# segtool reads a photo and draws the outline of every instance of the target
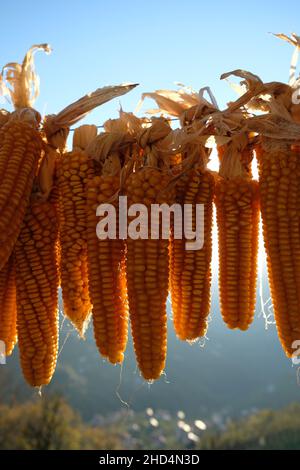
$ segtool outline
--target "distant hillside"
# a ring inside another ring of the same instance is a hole
[[[121,399],[136,411],[150,407],[159,408],[175,412],[181,409],[191,416],[208,417],[215,414],[239,416],[257,408],[267,407],[272,408],[280,407],[293,401],[300,401],[300,389],[297,384],[296,369],[282,352],[273,324],[265,331],[264,319],[256,317],[254,323],[248,332],[229,331],[222,322],[218,308],[216,285],[214,287],[212,316],[205,347],[200,347],[199,343],[191,345],[180,342],[175,336],[170,321],[169,330],[169,344],[166,374],[156,383],[149,385],[142,381],[136,367],[131,344],[129,345],[123,368],[111,366],[101,359],[95,346],[91,327],[88,331],[86,341],[80,340],[74,331],[69,334],[70,326],[65,322],[61,335],[61,344],[63,348],[59,358],[58,367],[52,383],[43,393],[47,394],[54,390],[61,392],[70,402],[87,420],[97,414],[105,414],[123,409],[125,406]],[[25,385],[19,371],[17,350],[6,366],[0,366],[1,400],[9,401],[15,397],[25,399],[37,393]]]
[[[299,450],[300,446],[300,406],[296,403],[291,405],[279,411],[263,410],[244,419],[229,424],[225,431],[217,432],[209,432],[200,439],[200,449],[237,450]]]

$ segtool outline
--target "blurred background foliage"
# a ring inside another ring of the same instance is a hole
[[[161,411],[155,412],[149,409],[142,413],[129,413],[115,421],[101,425],[84,423],[79,414],[72,409],[61,396],[53,396],[46,399],[40,397],[33,401],[21,404],[7,405],[0,405],[0,449],[5,450],[11,449],[28,450],[79,450],[150,449],[203,449],[207,450],[226,449],[234,450],[243,449],[251,450],[258,449],[266,450],[279,449],[300,449],[300,404],[293,404],[281,410],[276,411],[268,410],[262,410],[243,419],[234,421],[229,420],[225,425],[220,427],[215,423],[208,426],[202,421],[190,421],[184,416],[171,416]]]

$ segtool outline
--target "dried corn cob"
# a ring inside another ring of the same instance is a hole
[[[212,228],[213,206],[214,188],[215,184],[213,174],[205,169],[197,167],[187,171],[188,181],[185,185],[183,196],[182,193],[182,188],[177,189],[177,200],[184,208],[184,204],[192,205],[192,211],[194,215],[196,204],[204,204],[204,244],[202,248],[197,250],[186,250],[186,239],[174,239],[172,236],[171,247],[170,286],[171,290],[172,307],[172,311],[175,330],[178,337],[183,340],[192,340],[205,335],[207,328],[207,317],[209,313],[210,307],[211,266],[212,244]],[[195,223],[195,215],[193,217],[193,226]]]
[[[100,353],[112,363],[121,363],[124,358],[124,353],[127,344],[128,330],[128,313],[126,293],[126,284],[124,264],[125,258],[125,245],[123,240],[115,239],[101,240],[97,238],[96,227],[99,219],[96,215],[96,209],[99,204],[108,202],[119,189],[120,183],[120,176],[102,175],[92,179],[88,186],[88,211],[87,215],[88,231],[89,290],[93,307],[93,320],[95,340]]]
[[[255,310],[256,296],[257,268],[259,215],[258,182],[240,177],[236,177],[231,180],[222,180],[218,182],[216,189],[216,200],[219,241],[219,282],[221,311],[224,321],[230,329],[238,328],[242,330],[247,330],[253,320]]]
[[[288,144],[280,144],[275,147],[274,141],[264,139],[263,144],[256,148],[259,165],[259,181],[263,227],[264,243],[267,255],[268,274],[273,305],[278,334],[285,353],[289,357],[298,350],[298,345],[294,346],[293,342],[300,339],[300,241],[300,217],[299,213],[300,195],[299,185],[300,167],[299,151],[291,149]]]
[[[2,270],[0,270],[0,341],[5,342],[5,352],[7,356],[11,355],[17,340],[16,316],[17,318],[16,297],[15,270],[13,257],[11,256],[9,260]]]
[[[159,378],[165,366],[167,347],[167,324],[166,303],[168,294],[169,276],[169,240],[162,238],[160,234],[158,239],[127,239],[126,271],[130,319],[136,357],[142,376],[147,380],[154,380]],[[168,188],[171,179],[169,173],[164,168],[164,162],[156,151],[158,143],[170,132],[163,121],[158,120],[140,136],[139,142],[144,152],[145,166],[129,176],[125,184],[125,193],[128,198],[128,206],[134,203],[144,204],[148,210],[150,228],[150,214],[151,204],[157,204],[166,203],[171,205],[175,199],[175,194],[173,190]]]
[[[1,113],[2,117],[1,121],[8,121],[0,127],[0,246],[0,270],[4,267],[12,251],[20,230],[21,225],[28,205],[34,178],[41,155],[42,147],[42,141],[37,129],[41,118],[39,114],[31,108],[38,93],[38,79],[34,71],[33,55],[35,51],[41,49],[49,53],[51,48],[46,44],[33,46],[26,54],[22,64],[10,63],[4,66],[0,78],[1,85],[0,90],[1,94],[9,94],[16,110],[15,112],[10,114],[8,119],[6,114]]]
[[[17,325],[21,363],[25,379],[31,386],[41,386],[49,383],[55,370],[58,348],[58,271],[56,255],[56,246],[58,230],[57,215],[54,205],[49,202],[40,202],[32,201],[26,215],[14,250],[16,266],[17,308]]]
[[[87,218],[89,285],[90,295],[93,306],[93,320],[95,340],[100,353],[112,363],[121,363],[124,358],[128,335],[128,313],[125,270],[125,241],[118,238],[118,222],[116,229],[116,239],[97,239],[96,228],[99,219],[96,215],[96,210],[99,204],[108,203],[113,204],[116,210],[116,216],[118,221],[118,198],[112,198],[120,190],[120,178],[122,166],[126,163],[126,156],[133,140],[124,128],[122,119],[105,123],[105,127],[110,127],[110,132],[100,134],[90,146],[89,151],[102,167],[101,176],[97,176],[88,183],[88,191]]]
[[[0,242],[0,270],[6,264],[16,242],[29,200],[33,181],[39,160],[41,156],[42,144],[41,138],[38,132],[25,122],[18,120],[11,120],[1,128],[0,133]]]
[[[88,323],[91,311],[91,305],[88,290],[87,255],[86,230],[86,183],[94,174],[93,162],[83,150],[87,143],[83,140],[96,135],[97,131],[96,126],[83,126],[75,130],[73,144],[74,150],[69,153],[65,153],[58,159],[57,172],[57,183],[60,195],[60,240],[61,254],[60,269],[62,293],[63,297],[64,311],[81,335],[83,335]]]
[[[243,135],[233,139],[230,143],[218,148],[221,162],[220,171],[221,176],[216,186],[216,196],[215,200],[217,211],[218,234],[219,244],[219,285],[221,313],[225,322],[230,329],[238,328],[245,331],[252,322],[254,317],[256,296],[259,212],[258,183],[251,179],[251,173],[249,169],[249,165],[252,159],[252,151],[249,145],[247,135]]]
[[[139,367],[143,376],[147,380],[156,380],[161,374],[165,365],[167,346],[167,326],[166,303],[168,294],[169,270],[169,240],[161,239],[157,240],[145,239],[139,239],[135,240],[127,238],[127,252],[126,265],[130,318],[135,351]],[[173,203],[170,199],[161,195],[171,181],[168,175],[163,175],[159,170],[152,168],[144,168],[128,177],[126,187],[126,193],[129,205],[137,202],[146,206],[149,211],[152,204]]]

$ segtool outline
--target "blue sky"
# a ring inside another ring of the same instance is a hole
[[[149,1],[55,0],[48,2],[32,0],[8,2],[1,0],[0,39],[0,64],[10,61],[20,61],[28,47],[35,43],[48,42],[53,46],[53,52],[49,57],[40,52],[36,56],[36,67],[41,79],[41,93],[36,105],[40,112],[54,113],[80,96],[100,86],[128,81],[139,82],[141,87],[120,100],[125,110],[133,110],[142,92],[162,88],[175,88],[174,82],[179,81],[196,89],[207,85],[211,86],[221,107],[235,95],[227,84],[219,81],[220,73],[237,68],[243,68],[258,74],[266,81],[274,80],[287,81],[292,47],[273,37],[268,32],[300,32],[299,22],[300,10],[300,1],[252,1],[244,4],[240,1],[223,1],[205,2],[194,0],[153,0]],[[117,99],[94,112],[86,121],[101,124],[105,119],[116,115],[118,104]],[[151,107],[152,103],[148,100],[143,109]]]

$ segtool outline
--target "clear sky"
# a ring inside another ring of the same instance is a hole
[[[53,0],[49,1],[23,0],[6,1],[0,0],[0,65],[10,61],[21,61],[26,50],[34,43],[49,42],[53,48],[53,52],[49,57],[41,52],[36,54],[36,67],[41,79],[41,93],[36,105],[39,111],[49,113],[57,112],[72,101],[100,86],[130,81],[140,83],[140,87],[121,99],[124,110],[133,111],[142,92],[161,88],[175,88],[174,82],[179,81],[196,89],[209,85],[214,92],[220,105],[224,104],[235,95],[227,84],[219,81],[220,73],[241,67],[259,75],[265,80],[287,81],[292,47],[267,33],[270,32],[300,33],[300,2],[296,0],[279,1],[275,0],[254,0],[250,2],[234,1],[156,0],[141,1],[133,0]],[[100,124],[107,118],[115,116],[118,108],[118,100],[114,100],[92,114],[86,121]],[[154,104],[148,100],[143,109],[149,108]]]

